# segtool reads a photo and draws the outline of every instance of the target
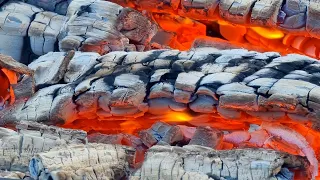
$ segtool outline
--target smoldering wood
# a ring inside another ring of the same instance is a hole
[[[82,179],[86,177],[90,177],[90,179],[121,179],[129,176],[129,166],[133,164],[135,150],[131,148],[123,146],[107,144],[100,144],[90,143],[85,145],[71,145],[52,149],[47,152],[36,154],[34,158],[31,159],[29,169],[32,177],[34,178],[59,180],[69,178],[78,179]]]
[[[87,138],[89,143],[95,143],[110,144],[114,144],[123,145],[125,144],[131,147],[138,149],[141,147],[144,148],[144,146],[145,146],[140,138],[133,135],[121,133],[117,134],[110,134],[92,133],[94,134],[89,134]]]
[[[24,52],[24,48],[27,44],[23,38],[27,35],[27,31],[31,21],[32,16],[37,13],[42,11],[42,10],[34,6],[27,4],[23,2],[15,1],[9,1],[2,6],[0,14],[1,18],[0,26],[1,28],[0,35],[3,43],[1,43],[1,49],[0,53],[3,53],[10,56],[19,61],[21,61],[25,59],[23,52]]]
[[[220,143],[222,142],[223,136],[223,132],[217,129],[216,129],[209,127],[200,127],[202,126],[198,127],[197,128],[194,134],[189,143],[189,145],[198,145],[208,147],[215,149],[219,148]]]
[[[87,1],[80,0],[70,1],[36,1],[30,0],[23,2],[13,0],[2,4],[0,15],[2,18],[0,35],[3,41],[0,52],[11,56],[18,61],[26,63],[32,61],[33,56],[30,57],[26,54],[39,55],[43,55],[52,51],[61,51],[76,50],[97,52],[103,54],[113,51],[119,50],[134,51],[138,50],[141,51],[149,48],[151,39],[157,31],[157,27],[155,23],[150,20],[139,12],[128,8],[124,8],[121,6],[111,2],[101,0]]]
[[[45,86],[52,85],[57,83],[62,79],[64,78],[64,74],[65,74],[67,70],[67,66],[68,66],[72,58],[74,57],[75,53],[74,51],[71,51],[67,53],[62,52],[60,53],[48,53],[27,66],[36,71],[35,75],[34,75],[36,80],[35,85],[38,86]],[[45,71],[47,74],[46,76],[42,76]]]
[[[22,74],[27,74],[25,75],[33,76],[34,72],[33,70],[32,70],[27,66],[23,64],[18,62],[10,56],[4,55],[5,54],[0,54],[0,67],[5,68],[12,71]]]
[[[28,36],[30,40],[30,45],[33,53],[39,56],[56,50],[55,46],[57,41],[60,34],[61,29],[66,22],[68,18],[65,16],[59,15],[55,13],[46,11],[44,12],[37,13],[35,17],[31,23],[28,32]]]
[[[209,148],[202,148],[201,146],[189,145],[183,148],[179,147],[161,146],[156,145],[149,149],[145,157],[145,161],[140,169],[130,176],[131,180],[140,179],[193,179],[197,178],[202,179],[221,179],[225,178],[244,179],[293,179],[293,173],[286,168],[295,167],[306,172],[309,166],[305,158],[298,156],[289,155],[285,153],[281,153],[276,151],[263,149],[239,149],[220,151],[213,150]],[[282,176],[286,173],[285,177]]]
[[[3,152],[0,156],[0,169],[3,170],[16,171],[23,172],[27,172],[30,159],[37,153],[43,152],[61,146],[71,144],[81,144],[86,143],[86,132],[81,130],[77,130],[65,129],[52,126],[47,126],[42,124],[26,122],[22,122],[16,126],[17,131],[1,127],[0,130],[1,145],[0,147],[2,152]]]
[[[276,120],[287,118],[297,122],[312,121],[316,127],[319,120],[319,85],[317,72],[319,71],[319,61],[302,55],[293,55],[281,56],[277,53],[272,52],[262,53],[240,49],[226,50],[218,50],[214,48],[197,48],[189,51],[165,50],[156,50],[144,52],[112,52],[103,56],[94,56],[87,65],[80,57],[86,53],[77,52],[78,56],[73,57],[67,67],[66,71],[61,71],[59,76],[64,78],[57,84],[41,88],[25,103],[19,103],[13,108],[1,111],[2,120],[7,123],[13,123],[23,120],[41,122],[48,124],[61,123],[70,123],[77,119],[87,119],[86,113],[95,114],[99,111],[98,119],[109,120],[115,117],[138,117],[147,114],[160,115],[176,111],[180,112],[189,110],[198,113],[212,114],[218,117],[229,119],[247,119],[244,117],[252,117],[262,120]],[[55,53],[50,63],[58,65],[64,55],[60,53]],[[34,69],[38,77],[44,77],[39,69]],[[35,60],[34,67],[42,67]],[[35,78],[36,83],[42,80]],[[83,71],[78,71],[78,66]]]
[[[306,0],[299,1],[293,0],[289,0],[284,2],[280,0],[271,0],[273,1],[265,0],[260,1],[248,0],[243,1],[215,0],[207,1],[203,0],[193,1],[188,0],[186,1],[182,1],[178,0],[169,2],[161,0],[144,1],[132,0],[128,1],[118,0],[113,0],[111,1],[123,5],[125,4],[133,6],[137,9],[160,13],[171,13],[197,20],[208,20],[215,21],[221,18],[229,22],[236,24],[245,25],[249,24],[272,28],[276,28],[288,32],[292,32],[298,34],[320,38],[319,29],[320,22],[317,18],[320,12],[320,7],[319,2],[315,1],[310,2]],[[216,12],[217,8],[219,10],[218,15]]]
[[[34,94],[35,90],[34,79],[33,74],[34,76],[34,71],[27,66],[14,60],[12,57],[2,54],[0,54],[0,68],[3,68],[11,71],[14,72],[18,82],[17,84],[11,84],[11,85],[14,89],[14,99],[17,101],[23,100],[30,97]]]

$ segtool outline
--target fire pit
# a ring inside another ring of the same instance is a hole
[[[3,152],[0,156],[0,177],[18,179],[174,179],[273,179],[284,180],[317,179],[320,150],[320,68],[319,51],[318,15],[320,11],[318,3],[292,0],[282,1],[192,1],[132,0],[128,1],[116,0],[112,2],[99,0],[47,1],[2,1],[0,16],[4,18],[0,30],[3,41],[0,45],[0,98],[0,148]]]

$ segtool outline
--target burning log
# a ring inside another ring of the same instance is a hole
[[[110,2],[97,0],[88,2],[82,0],[68,1],[40,1],[28,0],[27,3],[16,1],[10,1],[4,4],[1,8],[0,16],[4,18],[1,24],[0,36],[6,43],[2,43],[0,52],[11,56],[15,59],[24,63],[28,63],[33,58],[26,55],[32,52],[36,55],[43,55],[52,51],[66,51],[70,50],[93,51],[102,54],[117,50],[135,51],[137,50],[141,51],[149,48],[149,43],[157,31],[157,26],[146,17],[140,13],[131,9],[122,7],[116,4]],[[36,7],[44,8],[45,11]],[[58,42],[59,48],[56,47]]]
[[[34,92],[34,90],[33,71],[26,66],[22,64],[17,62],[13,59],[11,57],[0,54],[0,81],[2,84],[0,88],[0,109],[3,109],[8,104],[13,105],[13,104],[16,99],[21,99],[27,97],[31,97]],[[19,79],[22,75],[23,79],[20,80]],[[26,87],[25,86],[26,84],[30,86]]]
[[[270,1],[266,0],[258,1],[231,1],[223,0],[219,1],[213,0],[209,2],[208,1],[200,0],[196,2],[190,1],[182,1],[178,0],[172,1],[155,0],[146,2],[148,1],[128,0],[127,1],[121,0],[112,0],[112,1],[122,5],[128,5],[140,10],[146,10],[158,13],[167,13],[178,14],[181,16],[199,20],[215,20],[222,19],[232,23],[255,26],[264,26],[281,29],[290,32],[301,33],[315,37],[319,37],[317,30],[319,22],[317,16],[320,10],[316,1],[309,2],[305,1],[297,1],[291,0],[284,2],[278,0]]]
[[[258,149],[241,149],[222,151],[217,151],[209,149],[204,149],[200,150],[197,146],[190,145],[183,148],[179,147],[159,146],[153,146],[147,153],[142,167],[129,178],[133,180],[137,179],[193,179],[197,178],[204,179],[219,179],[223,178],[244,179],[282,179],[293,179],[293,174],[286,168],[301,168],[308,167],[306,160],[303,158],[298,156],[294,156],[270,150]]]
[[[115,118],[124,120],[128,118],[135,118],[150,114],[162,116],[164,120],[167,114],[175,111],[182,112],[192,111],[196,113],[202,113],[214,115],[223,119],[235,119],[276,120],[289,119],[299,122],[311,121],[316,128],[319,118],[319,96],[318,92],[319,86],[317,73],[319,61],[304,56],[296,55],[280,56],[276,53],[260,53],[243,50],[227,50],[219,51],[209,48],[201,48],[190,51],[159,50],[144,52],[114,52],[101,57],[96,54],[76,52],[73,57],[60,53],[52,53],[49,62],[45,56],[35,61],[30,67],[34,68],[37,86],[39,89],[36,94],[25,103],[18,104],[13,108],[2,111],[2,120],[7,123],[17,122],[22,120],[42,122],[49,124],[54,124],[58,122],[64,124],[76,123],[88,119],[96,119],[109,122]],[[45,82],[42,69],[49,68],[43,61],[55,65],[54,76],[46,76]],[[65,71],[57,71],[63,62],[68,65]],[[88,57],[92,58],[88,63],[84,63]],[[184,121],[192,120],[192,117],[186,117]],[[57,82],[62,84],[53,84]]]
[[[193,144],[200,138],[201,134],[212,134],[213,130],[209,133],[210,128],[198,128],[195,133],[191,136],[189,144],[181,148],[177,146],[173,147],[155,145],[148,150],[144,148],[142,142],[138,137],[122,134],[113,135],[95,134],[89,135],[87,144],[87,136],[83,131],[79,131],[54,127],[36,123],[23,122],[16,126],[18,132],[4,128],[1,129],[1,147],[4,151],[2,157],[0,169],[4,170],[10,167],[11,172],[1,172],[0,176],[5,177],[14,177],[20,179],[28,179],[30,173],[33,178],[38,179],[54,179],[59,180],[69,178],[77,178],[90,177],[93,179],[101,179],[110,178],[117,179],[131,176],[131,180],[140,177],[154,178],[158,179],[158,174],[162,177],[173,178],[192,174],[203,177],[232,177],[240,179],[243,177],[249,177],[256,179],[250,175],[253,171],[256,177],[267,178],[284,176],[287,179],[293,179],[293,171],[305,176],[314,176],[315,173],[308,155],[306,159],[304,154],[288,154],[284,152],[255,148],[256,149],[245,149],[225,150],[225,140],[229,141],[231,137],[222,138],[223,134],[219,133],[220,141],[210,138],[205,138],[199,143],[206,144],[210,144],[215,143],[215,147],[219,147],[225,151],[214,150],[210,148]],[[153,128],[156,133],[163,133],[160,142],[164,142],[171,129],[179,128],[185,133],[186,127],[180,126],[172,126],[162,123],[156,123]],[[181,138],[177,143],[181,145],[186,141]],[[18,150],[19,154],[11,152],[12,148],[9,147],[16,147],[12,150]],[[160,163],[157,170],[153,169],[157,163]],[[263,144],[270,143],[269,138]],[[142,163],[141,170],[136,168],[140,168],[139,163]],[[29,173],[26,167],[29,163]],[[132,147],[121,146],[125,144]],[[145,158],[142,157],[147,150]],[[261,132],[261,129],[254,132]],[[14,171],[19,169],[19,173]],[[252,171],[249,175],[248,170]]]

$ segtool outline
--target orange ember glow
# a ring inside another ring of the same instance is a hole
[[[77,119],[62,126],[66,128],[83,129],[90,133],[95,132],[99,132],[107,134],[116,134],[121,133],[137,135],[139,131],[150,128],[156,122],[161,121],[173,125],[178,125],[187,132],[188,130],[191,138],[195,129],[186,130],[187,126],[191,128],[199,126],[209,126],[230,133],[225,135],[224,139],[217,149],[224,150],[238,148],[253,147],[274,149],[296,155],[306,156],[312,162],[317,162],[320,157],[320,132],[312,129],[310,122],[306,123],[299,123],[295,121],[284,119],[277,121],[279,123],[266,123],[260,119],[249,116],[243,116],[242,119],[234,120],[225,119],[218,115],[210,114],[191,114],[187,112],[172,112],[162,115],[153,115],[147,114],[141,117],[129,118],[111,117],[102,121],[97,120],[97,118],[92,117],[84,119],[83,115],[81,119]],[[248,131],[252,124],[260,125],[260,128],[253,131]],[[312,159],[313,156],[309,154],[308,146],[313,149],[316,159]],[[306,175],[297,173],[295,175],[295,179],[300,179]],[[299,136],[295,137],[294,133],[299,133]],[[306,142],[304,145],[298,142]],[[280,133],[283,131],[287,131],[287,133]]]
[[[1,82],[0,91],[0,107],[4,106],[7,101],[9,101],[10,104],[13,104],[15,100],[15,97],[13,89],[11,85],[16,84],[17,82],[17,77],[16,73],[7,69],[3,68],[1,68],[0,71],[0,84]]]
[[[304,54],[316,58],[320,58],[320,40],[315,38],[292,34],[271,28],[234,24],[228,22],[220,19],[213,21],[198,21],[185,17],[180,16],[173,13],[170,14],[166,13],[150,13],[151,18],[154,20],[163,31],[174,34],[170,36],[159,38],[161,39],[167,39],[164,45],[175,49],[184,50],[190,49],[195,40],[204,36],[216,38],[215,35],[208,34],[209,31],[213,31],[221,37],[218,37],[234,43],[240,43],[248,49],[250,50],[254,50],[254,48],[250,48],[249,44],[253,46],[258,46],[265,51],[275,51],[280,53],[283,55],[293,53]]]

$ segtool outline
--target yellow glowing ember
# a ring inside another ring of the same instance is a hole
[[[192,116],[185,112],[170,112],[172,113],[168,113],[165,117],[165,120],[163,121],[168,122],[186,122],[192,120]]]
[[[261,36],[266,38],[269,39],[280,39],[284,37],[284,33],[282,31],[274,29],[269,28],[257,27],[250,27],[250,29],[251,29],[257,33]]]

